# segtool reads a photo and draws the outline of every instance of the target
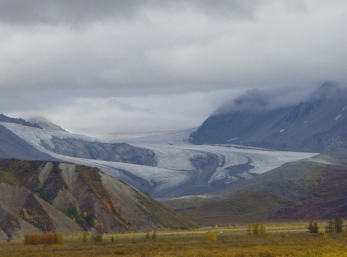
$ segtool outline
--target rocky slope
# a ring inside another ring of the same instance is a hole
[[[316,152],[325,152],[347,149],[347,90],[340,88],[334,84],[326,83],[315,91],[308,99],[298,104],[284,107],[277,107],[271,106],[268,99],[262,93],[255,91],[248,92],[247,94],[233,101],[231,105],[225,106],[215,114],[211,116],[200,126],[196,132],[192,134],[190,141],[195,144],[230,144],[254,146],[282,150]]]
[[[202,225],[225,224],[229,224],[232,222],[247,222],[271,219],[322,219],[347,216],[347,207],[346,200],[347,190],[346,186],[347,164],[347,152],[343,151],[320,155],[304,160],[285,164],[280,167],[258,176],[249,180],[244,181],[233,187],[227,190],[222,194],[211,198],[201,197],[187,197],[166,201],[166,203],[172,206],[178,212]]]
[[[65,234],[89,230],[103,232],[124,232],[136,230],[142,231],[163,229],[168,227],[179,228],[193,228],[194,224],[180,217],[167,208],[153,200],[147,195],[108,175],[95,168],[55,162],[29,161],[22,161],[10,159],[0,159],[0,238],[11,238],[22,237],[23,235],[45,231],[54,231]]]

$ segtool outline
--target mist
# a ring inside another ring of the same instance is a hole
[[[314,88],[326,81],[335,81],[340,84],[347,84],[347,53],[345,46],[347,39],[347,2],[339,0],[326,1],[318,0],[307,0],[283,1],[279,0],[241,1],[237,0],[225,1],[168,1],[147,0],[111,1],[80,0],[72,1],[61,0],[20,2],[0,0],[1,7],[0,14],[0,107],[2,113],[16,117],[43,116],[69,131],[92,134],[181,129],[199,126],[204,120],[227,101],[238,97],[245,98],[241,105],[246,106],[256,99],[257,91],[241,96],[245,91],[255,89],[264,93],[259,103],[269,108],[298,102]]]

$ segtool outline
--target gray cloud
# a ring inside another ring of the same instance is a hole
[[[64,123],[65,128],[76,127],[69,116],[78,115],[85,118],[86,123],[90,123],[89,119],[97,119],[102,124],[100,117],[117,120],[119,116],[126,120],[139,120],[144,117],[151,121],[145,126],[145,118],[141,124],[149,129],[150,125],[175,124],[168,121],[166,114],[157,112],[158,108],[171,113],[172,118],[185,120],[178,126],[198,125],[202,116],[206,116],[219,106],[225,97],[223,92],[232,97],[250,88],[262,89],[285,88],[291,92],[296,92],[295,88],[307,90],[328,80],[346,83],[347,52],[344,47],[347,40],[347,2],[342,0],[325,1],[321,0],[268,0],[174,1],[144,0],[140,1],[102,1],[82,0],[70,1],[64,0],[0,1],[0,106],[4,112],[17,115],[28,113],[44,114]],[[204,110],[193,115],[201,115],[192,122],[186,121],[184,116],[198,109]],[[111,130],[130,129],[122,122]],[[156,102],[170,103],[167,109],[159,107]],[[209,101],[195,95],[213,96]],[[83,109],[90,111],[91,115],[82,115]],[[178,105],[183,106],[184,111],[179,111]],[[98,109],[93,111],[88,105]],[[180,101],[181,96],[187,103]],[[152,97],[149,105],[148,97]],[[82,117],[79,124],[83,124]],[[159,119],[157,123],[152,120]]]
[[[123,18],[130,17],[135,13],[138,6],[144,5],[149,1],[133,0],[128,1],[114,0],[103,0],[99,1],[91,0],[77,0],[73,1],[65,0],[61,0],[57,1],[53,0],[37,0],[29,1],[21,0],[17,1],[5,0],[1,0],[0,19],[2,22],[19,25],[26,25],[24,26],[39,24],[58,25],[63,23],[68,24],[78,24],[95,20],[100,20],[112,18]]]
[[[0,21],[6,23],[26,26],[40,24],[56,25],[67,24],[74,25],[92,22],[96,20],[101,21],[111,19],[121,20],[122,19],[131,19],[138,15],[144,10],[149,8],[162,10],[166,12],[174,12],[185,9],[202,12],[220,18],[251,18],[256,8],[265,4],[276,1],[232,0],[227,0],[211,1],[207,0],[193,1],[178,0],[172,1],[150,0],[103,0],[99,1],[93,0],[76,0],[72,1],[66,0],[39,0],[29,1],[21,0],[17,1],[5,0],[1,0]]]

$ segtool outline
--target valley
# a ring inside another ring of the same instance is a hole
[[[345,98],[335,98],[338,90],[329,84],[317,89],[320,96],[294,106],[270,110],[259,98],[256,91],[250,99],[234,101],[238,106],[237,110],[211,116],[198,128],[143,137],[116,139],[102,139],[71,133],[46,120],[33,123],[0,115],[0,156],[4,165],[0,172],[3,201],[0,213],[4,222],[0,224],[3,238],[18,238],[29,231],[57,230],[66,233],[84,231],[121,232],[159,230],[170,228],[190,229],[199,226],[228,225],[231,221],[244,224],[250,222],[298,219],[325,219],[347,216],[347,210],[344,199],[347,193],[344,186],[347,169],[347,153],[344,149],[345,127]],[[321,112],[330,117],[339,110],[334,122],[322,123]],[[24,202],[12,203],[6,191],[14,195],[22,195]],[[202,135],[212,141],[208,145],[196,140]],[[256,111],[247,109],[260,103],[262,107]],[[223,140],[214,140],[213,133],[224,136]],[[55,210],[62,212],[60,218],[51,214]],[[243,141],[245,139],[254,140],[257,136],[260,141]],[[217,128],[207,126],[211,121]],[[86,195],[90,196],[92,204],[87,201]],[[7,223],[8,219],[13,220],[10,227]],[[323,98],[328,91],[329,98]]]
[[[60,160],[99,168],[110,175],[128,183],[158,199],[172,198],[187,195],[198,195],[215,193],[247,179],[254,177],[286,163],[310,157],[317,154],[312,153],[288,152],[249,147],[242,147],[234,145],[193,145],[186,141],[190,135],[184,132],[171,135],[161,136],[161,143],[158,143],[158,137],[130,140],[131,145],[121,142],[102,141],[94,138],[57,131],[44,131],[40,129],[9,123],[0,123],[36,149],[55,158]]]

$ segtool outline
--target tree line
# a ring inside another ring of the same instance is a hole
[[[335,218],[329,220],[325,228],[325,232],[327,233],[331,233],[333,232],[338,233],[342,232],[344,227],[345,227],[342,219],[340,218]],[[319,227],[317,222],[315,221],[310,221],[308,228],[308,231],[311,233],[318,233],[320,228]]]

